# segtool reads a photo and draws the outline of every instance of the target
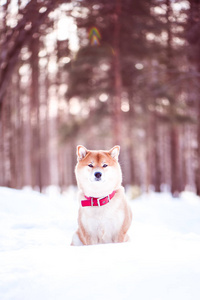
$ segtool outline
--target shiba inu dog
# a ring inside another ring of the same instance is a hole
[[[125,197],[124,189],[121,185],[122,181],[122,174],[120,166],[118,162],[118,158],[120,150],[120,146],[116,146],[108,151],[91,151],[80,145],[77,148],[77,157],[78,161],[75,169],[75,173],[79,190],[79,199],[80,205],[78,215],[78,228],[73,236],[71,245],[75,246],[84,245],[90,245],[102,243],[110,243],[125,242],[129,240],[127,232],[131,224],[132,216],[131,210]]]

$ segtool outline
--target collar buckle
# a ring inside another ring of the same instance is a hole
[[[100,201],[101,200],[107,197],[100,197],[98,198],[97,199],[97,203],[99,208],[101,206]]]
[[[96,198],[96,200],[99,208],[101,206],[100,201],[102,199],[106,197],[102,197],[100,198]],[[92,207],[95,206],[94,203],[94,199],[95,198],[91,197],[91,205]]]

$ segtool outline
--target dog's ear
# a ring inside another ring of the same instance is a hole
[[[80,145],[78,145],[77,148],[77,157],[78,161],[83,159],[85,157],[88,152],[88,151],[84,146]]]
[[[109,149],[109,154],[115,159],[118,161],[118,157],[120,152],[120,147],[121,146],[118,145],[114,146],[110,151]]]

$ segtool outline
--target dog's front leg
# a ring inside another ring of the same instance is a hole
[[[131,210],[127,211],[127,213],[125,215],[124,221],[121,228],[118,233],[114,242],[126,242],[130,241],[129,234],[128,236],[127,232],[130,227],[132,219],[132,214]]]

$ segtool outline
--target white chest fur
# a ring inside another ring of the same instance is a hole
[[[114,200],[116,201],[112,201],[104,206],[98,207],[81,207],[82,213],[81,212],[82,217],[81,220],[84,227],[87,232],[90,236],[93,244],[100,243],[106,243],[115,242],[123,223],[124,219],[124,214],[123,210],[118,209],[119,207],[118,201]]]

